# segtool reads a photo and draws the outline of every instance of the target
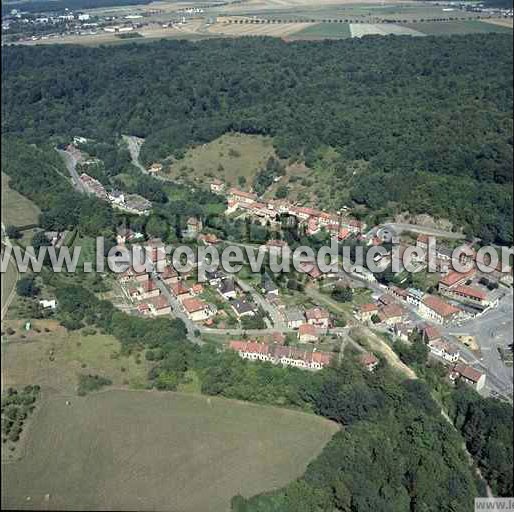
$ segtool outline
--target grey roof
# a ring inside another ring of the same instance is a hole
[[[271,280],[267,279],[266,281],[265,279],[262,285],[262,289],[265,291],[263,292],[268,292],[278,290],[278,286]]]
[[[233,279],[227,278],[228,279],[223,279],[220,283],[218,288],[221,294],[231,293],[235,291],[235,286],[234,281]]]
[[[285,314],[287,321],[304,321],[305,319],[304,313],[300,310],[296,308],[295,309],[291,309],[287,310]]]
[[[249,303],[242,300],[233,300],[231,303],[232,307],[240,314],[250,312],[250,311],[255,312],[256,308],[254,304]]]

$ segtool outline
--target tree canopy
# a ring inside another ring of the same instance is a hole
[[[132,44],[94,48],[59,45],[44,47],[7,47],[4,52],[2,85],[3,131],[38,142],[80,135],[112,145],[124,133],[147,138],[140,155],[146,164],[182,152],[190,145],[209,142],[229,131],[273,136],[278,157],[304,161],[313,167],[323,162],[325,150],[330,147],[338,157],[322,170],[340,176],[342,187],[350,188],[352,200],[374,209],[393,203],[400,210],[450,217],[453,222],[467,226],[468,232],[489,241],[512,242],[512,207],[510,188],[512,181],[512,47],[509,35],[478,34],[451,38],[419,38],[375,37],[337,41],[285,43],[270,37],[200,42],[165,41],[144,45]],[[369,164],[355,176],[345,170],[354,161],[365,161]]]

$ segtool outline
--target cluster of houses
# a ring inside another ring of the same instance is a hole
[[[247,295],[239,287],[233,277],[228,276],[219,271],[209,271],[205,273],[207,281],[213,288],[222,300],[228,301],[229,304],[237,319],[240,320],[245,317],[254,317],[259,314],[259,310],[256,304],[249,299]]]
[[[314,343],[318,341],[322,335],[326,333],[332,322],[330,314],[326,309],[319,307],[314,307],[304,310],[299,307],[283,309],[282,313],[285,323],[289,329],[297,330],[297,337],[300,342],[309,343]]]
[[[102,200],[109,201],[112,206],[127,212],[139,215],[147,215],[150,213],[152,205],[150,201],[136,194],[124,194],[122,191],[114,190],[108,193],[102,183],[97,180],[86,173],[82,173],[79,178],[84,190],[90,194],[95,196]]]
[[[389,286],[386,294],[379,297],[376,303],[363,304],[356,312],[357,319],[364,322],[383,323],[384,325],[393,326],[404,321],[408,315],[408,311],[403,307],[408,305],[413,306],[421,317],[437,324],[444,325],[467,318],[469,313],[435,295],[424,292],[415,288],[402,289],[396,286]],[[460,290],[459,286],[455,289]]]
[[[361,234],[366,227],[362,222],[344,215],[340,215],[306,207],[294,205],[285,200],[268,200],[264,202],[260,201],[257,195],[234,188],[228,190],[228,207],[225,213],[230,214],[238,210],[242,211],[260,220],[264,223],[274,223],[280,214],[286,214],[296,217],[299,223],[305,225],[307,235],[313,235],[324,229],[341,240],[348,238],[351,234]],[[224,185],[217,180],[210,185],[213,192],[220,193],[224,192]]]
[[[452,312],[453,306],[445,303],[437,297],[420,293],[416,290],[411,291],[393,287],[390,290],[391,295],[385,294],[379,297],[377,303],[362,304],[356,313],[356,317],[361,321],[381,323],[392,327],[395,336],[404,341],[409,341],[413,332],[417,332],[428,346],[431,356],[450,367],[449,376],[453,382],[461,375],[463,380],[479,390],[485,385],[485,374],[459,361],[461,356],[459,348],[450,341],[442,336],[438,328],[428,323],[423,323],[416,326],[411,322],[407,321],[407,311],[400,305],[394,302],[399,297],[406,302],[409,297],[411,303],[415,303],[420,306],[418,310],[421,316],[424,316],[433,321],[437,318],[438,323],[443,323],[446,311]],[[425,307],[429,313],[425,313]]]
[[[149,315],[153,316],[168,315],[173,311],[170,302],[157,283],[155,278],[145,270],[137,271],[132,266],[118,275],[118,280],[128,300],[135,305],[137,312],[144,316]],[[181,275],[169,264],[165,264],[162,270],[159,274],[159,278],[190,319],[195,322],[205,321],[215,314],[216,310],[213,306],[206,303],[198,297],[203,291],[203,286],[199,282],[188,286],[183,279],[188,276]],[[153,264],[164,261],[166,256],[161,239],[154,239],[145,243],[145,247],[150,249],[146,255]],[[133,234],[130,230],[126,230],[119,234],[120,240],[132,236]]]
[[[253,361],[261,361],[309,370],[320,370],[329,364],[332,358],[332,354],[327,352],[302,350],[296,347],[284,346],[277,344],[260,343],[253,341],[231,341],[228,348],[237,352],[241,358]]]

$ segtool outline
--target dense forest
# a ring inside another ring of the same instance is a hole
[[[340,186],[350,188],[354,202],[375,209],[387,205],[399,210],[445,216],[487,242],[511,243],[512,239],[512,45],[510,36],[489,34],[446,38],[418,38],[378,37],[314,43],[287,43],[271,38],[220,40],[197,43],[166,41],[144,45],[127,45],[92,48],[64,46],[6,48],[3,54],[2,130],[36,143],[67,140],[72,135],[81,135],[113,145],[122,133],[146,137],[141,155],[146,164],[173,154],[180,157],[187,146],[208,142],[228,131],[273,135],[278,157],[301,161],[340,176]],[[355,178],[347,170],[355,160],[369,162]],[[323,159],[329,146],[338,156],[328,164]]]

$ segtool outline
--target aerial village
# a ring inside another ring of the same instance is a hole
[[[119,228],[117,245],[141,245],[150,249],[149,258],[152,264],[163,263],[164,272],[136,272],[132,266],[116,277],[117,306],[133,314],[151,318],[166,316],[180,318],[194,336],[223,335],[223,346],[251,361],[265,361],[310,370],[320,370],[340,355],[348,341],[361,352],[359,357],[363,367],[372,372],[380,366],[381,354],[365,349],[354,343],[349,334],[356,325],[365,328],[390,343],[397,341],[409,344],[420,339],[427,345],[430,357],[448,367],[447,377],[450,381],[463,380],[479,390],[484,389],[488,369],[480,364],[480,347],[474,336],[454,336],[452,332],[466,322],[480,323],[481,315],[498,307],[499,302],[512,288],[512,268],[502,270],[499,265],[493,273],[482,274],[477,267],[478,253],[472,248],[460,263],[472,263],[469,272],[460,273],[450,268],[452,248],[438,243],[436,253],[437,273],[432,276],[432,285],[421,290],[408,280],[410,275],[402,269],[403,281],[385,282],[364,267],[352,272],[323,273],[314,261],[303,265],[295,277],[300,285],[289,287],[290,280],[281,280],[265,271],[258,276],[245,272],[229,275],[220,270],[206,273],[206,281],[198,281],[198,264],[188,272],[178,272],[165,252],[163,241],[158,238],[146,239],[145,235],[126,228]],[[393,255],[379,227],[369,226],[348,214],[347,210],[328,212],[280,199],[266,200],[254,193],[228,186],[215,177],[205,184],[210,192],[222,196],[226,202],[225,217],[246,219],[276,229],[277,237],[252,248],[270,254],[288,245],[280,236],[281,215],[293,217],[307,236],[326,233],[343,245],[354,240],[369,247],[382,245],[386,249],[375,262],[386,270]],[[153,204],[143,197],[117,190],[107,190],[100,181],[82,171],[75,185],[122,211],[142,216],[151,214]],[[184,239],[199,245],[224,247],[227,241],[219,239],[197,216],[187,218]],[[428,235],[409,233],[408,237],[400,237],[400,256],[413,247],[419,250],[410,260],[422,272],[427,266]],[[333,295],[342,288],[354,295],[341,306]],[[79,151],[75,156],[82,170],[95,163],[95,159],[84,159]],[[155,163],[146,170],[146,174],[158,177],[163,165]],[[52,233],[53,240],[59,241],[59,233]],[[67,151],[76,151],[71,144]]]

